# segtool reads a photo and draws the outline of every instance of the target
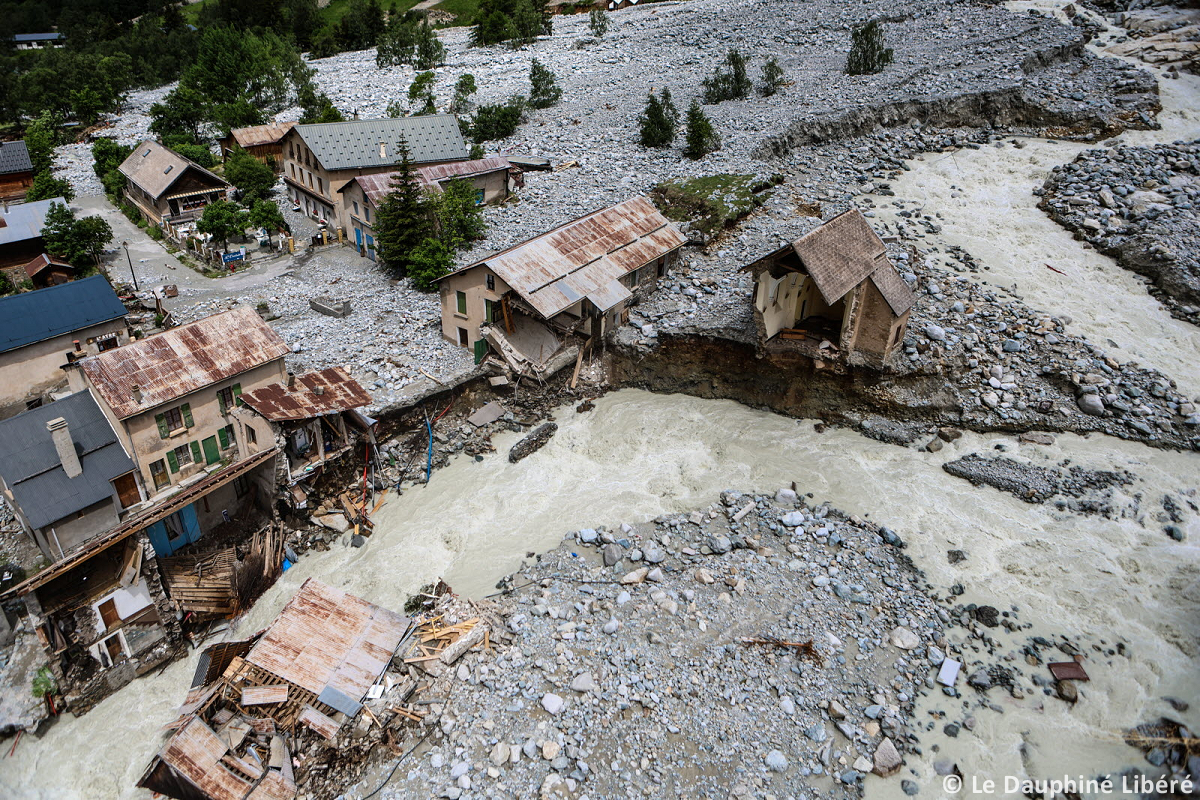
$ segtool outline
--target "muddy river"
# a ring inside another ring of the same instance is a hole
[[[816,434],[812,423],[749,409],[732,402],[624,390],[604,397],[589,414],[559,411],[560,431],[544,449],[514,466],[504,456],[516,435],[497,436],[497,453],[478,462],[462,457],[434,475],[431,483],[388,502],[377,516],[377,532],[362,550],[343,546],[304,557],[229,635],[242,636],[267,624],[306,577],[314,576],[385,606],[399,608],[411,592],[442,575],[461,592],[484,595],[529,552],[549,549],[578,527],[639,521],[708,504],[725,488],[773,490],[792,481],[816,499],[887,524],[909,542],[908,552],[942,594],[955,582],[966,585],[965,601],[1019,609],[1021,620],[1035,622],[1033,633],[1126,644],[1131,656],[1097,663],[1074,708],[1052,698],[999,699],[1006,713],[980,712],[975,734],[939,739],[939,758],[953,758],[970,774],[1048,776],[1116,771],[1141,759],[1120,741],[1121,728],[1169,712],[1163,696],[1200,698],[1200,676],[1194,666],[1200,637],[1200,523],[1189,517],[1184,543],[1169,539],[1152,518],[1163,494],[1193,491],[1200,483],[1200,456],[1153,449],[1105,436],[1060,436],[1050,448],[1019,444],[1009,436],[968,434],[936,455],[888,445],[840,429]],[[1157,366],[1192,394],[1200,393],[1198,330],[1170,318],[1127,272],[1075,241],[1036,209],[1032,192],[1053,165],[1072,159],[1082,146],[1027,140],[1025,145],[925,156],[894,187],[899,198],[924,202],[926,213],[942,212],[943,241],[961,245],[992,267],[986,279],[1017,290],[1035,308],[1074,317],[1073,328],[1125,358]],[[26,736],[13,757],[0,759],[0,797],[62,800],[146,797],[132,787],[160,741],[157,728],[172,718],[188,687],[196,654],[157,675],[140,679],[80,719],[61,720],[38,739]],[[1074,516],[952,478],[940,468],[944,461],[999,445],[1039,461],[1128,470],[1139,478],[1117,501],[1137,513],[1117,520]],[[1164,131],[1127,134],[1130,142],[1167,141],[1198,134],[1200,78],[1164,81]],[[924,757],[907,759],[920,772],[921,797],[943,796],[926,736]],[[899,781],[867,777],[869,796],[900,795]],[[924,700],[917,719],[944,705],[940,693]],[[1200,728],[1200,704],[1194,703],[1182,721]],[[966,550],[967,561],[949,566],[946,550]],[[1093,304],[1100,285],[1112,302]],[[1068,275],[1045,270],[1047,260]]]

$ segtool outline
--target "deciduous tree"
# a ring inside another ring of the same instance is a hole
[[[856,27],[852,32],[852,41],[845,72],[852,75],[873,74],[882,71],[893,59],[893,50],[884,46],[883,28],[878,21],[873,20],[862,26]]]
[[[236,147],[225,161],[225,178],[242,192],[243,201],[249,207],[257,201],[265,199],[271,192],[276,181],[275,173],[270,167],[240,147]]]
[[[235,202],[223,200],[219,200],[206,205],[202,215],[197,221],[197,230],[202,233],[206,233],[222,243],[222,249],[227,251],[228,239],[243,235],[249,223],[248,212]]]

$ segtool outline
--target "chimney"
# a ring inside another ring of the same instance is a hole
[[[69,429],[67,421],[61,417],[51,420],[47,424],[47,428],[50,433],[64,471],[68,478],[72,479],[82,474],[82,468]]]
[[[379,146],[379,154],[380,158],[386,158],[386,146],[384,142],[381,142]]]
[[[287,385],[288,389],[294,388],[295,382],[295,376],[294,372],[288,371],[287,376]]]
[[[82,348],[80,340],[76,339],[73,341],[75,352],[81,352]]]
[[[315,395],[322,396],[326,387],[319,385],[312,388],[312,390]]]
[[[142,391],[140,385],[133,385],[131,391],[134,399],[136,403],[141,404],[144,396]]]

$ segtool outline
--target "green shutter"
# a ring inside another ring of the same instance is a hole
[[[179,466],[178,459],[174,451],[175,450],[168,450],[166,456],[168,464],[172,473],[179,473]]]
[[[155,418],[159,433],[161,438],[165,439],[169,437],[169,429],[168,429],[164,414],[157,414]]]
[[[241,388],[240,384],[235,384],[232,388],[233,397],[235,406],[240,406],[243,404],[240,398],[242,392]]]
[[[459,291],[456,292],[457,308],[457,312],[461,314],[467,314],[467,304],[465,292]]]
[[[201,464],[202,455],[200,445],[198,441],[192,441],[190,444],[194,464]]]
[[[229,437],[226,428],[220,428],[217,433],[221,449],[227,449],[229,446]]]
[[[193,427],[194,423],[189,404],[184,403],[180,408],[181,413],[184,423],[187,428]]]

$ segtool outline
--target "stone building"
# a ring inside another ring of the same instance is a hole
[[[539,236],[470,264],[440,280],[443,337],[464,347],[474,347],[477,361],[483,358],[489,343],[511,361],[542,365],[574,334],[598,338],[628,320],[627,306],[641,293],[652,290],[675,262],[687,238],[645,198],[641,196],[579,218]]]
[[[355,177],[393,171],[400,157],[400,142],[406,142],[414,167],[468,160],[469,153],[454,115],[429,115],[414,117],[296,125],[282,138],[283,175],[289,197],[309,216],[340,229],[344,236],[350,229],[350,220],[340,200],[340,190]]]
[[[123,194],[153,224],[162,226],[165,218],[175,225],[190,221],[202,215],[204,207],[213,202],[226,199],[232,187],[224,180],[205,168],[156,142],[148,140],[138,145],[118,169],[128,179]]]
[[[851,209],[829,220],[805,236],[742,268],[754,277],[753,306],[759,353],[767,356],[794,354],[823,363],[836,361],[881,366],[903,340],[914,295],[887,257],[884,243],[857,209]]]
[[[81,280],[0,298],[0,420],[42,402],[53,392],[66,388],[68,378],[63,368],[73,360],[117,347],[128,342],[130,337],[125,307],[103,276],[96,275]]]
[[[286,379],[284,359],[290,348],[250,307],[241,307],[142,339],[118,349],[80,360],[69,371],[72,388],[91,390],[136,464],[150,502],[226,470],[246,456],[246,443],[238,439],[233,416],[242,394]],[[274,474],[262,470],[204,496],[152,530],[151,538],[160,555],[168,555],[199,538],[209,528],[237,511],[251,494],[268,505],[273,494]]]
[[[490,157],[484,159],[456,162],[414,169],[414,176],[423,189],[434,194],[441,192],[445,184],[453,180],[467,180],[475,187],[477,205],[500,203],[508,198],[513,188],[523,186],[523,172],[513,166],[504,157]],[[341,218],[350,220],[346,236],[362,256],[375,260],[376,255],[374,226],[379,205],[392,190],[392,182],[398,173],[393,171],[355,177],[339,189],[338,212]]]

